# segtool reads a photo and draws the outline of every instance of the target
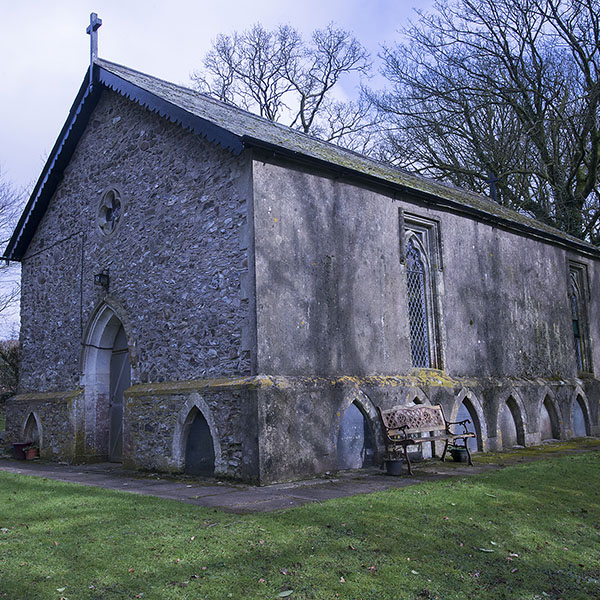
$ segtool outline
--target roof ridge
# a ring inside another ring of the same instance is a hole
[[[223,101],[208,94],[183,85],[174,83],[129,67],[103,59],[97,59],[96,62],[100,67],[104,66],[142,77],[170,88],[179,90],[187,95],[192,99],[199,99],[218,108],[223,108],[246,118],[259,125],[265,124],[285,135],[293,135],[317,145],[350,156],[362,162],[366,166],[370,165],[374,168],[389,170],[415,183],[435,188],[429,193],[441,195],[445,189],[446,193],[462,195],[465,199],[470,198],[472,202],[485,206],[479,209],[493,214],[504,213],[503,218],[515,221],[525,219],[530,222],[530,226],[542,231],[548,232],[553,231],[565,238],[596,248],[592,244],[574,237],[529,215],[503,205],[482,194],[460,187],[450,182],[441,181],[421,174],[409,171],[392,163],[377,159],[299,130],[278,122],[273,121],[230,103]],[[259,137],[246,134],[248,138],[260,139]],[[410,181],[403,184],[410,188]],[[330,160],[334,165],[336,160]]]
[[[201,92],[98,57],[93,63],[101,70],[102,84],[140,104],[237,154],[246,147],[263,149],[299,163],[310,164],[392,190],[396,198],[398,193],[412,195],[413,200],[441,210],[448,210],[534,238],[576,250],[585,255],[600,259],[600,248],[534,218],[502,205],[480,194],[403,169],[275,122]],[[88,70],[65,123],[4,253],[7,260],[20,260],[58,183],[60,176],[76,145],[100,95],[100,86],[90,87]]]
[[[320,144],[326,145],[342,152],[351,154],[363,160],[383,167],[392,169],[410,177],[427,182],[432,182],[441,187],[471,195],[497,206],[504,206],[482,195],[447,182],[440,181],[405,169],[395,164],[371,157],[355,150],[350,149],[340,145],[294,128],[289,125],[274,121],[231,103],[219,99],[209,94],[147,73],[106,59],[98,58],[94,62],[102,67],[103,63],[131,73],[137,74],[178,89],[195,96],[199,96],[211,103],[245,115],[261,123],[268,123],[286,133],[291,132],[296,135],[303,136]],[[509,210],[515,210],[505,207]]]
[[[195,96],[200,96],[204,99],[216,105],[223,106],[262,122],[266,121],[285,131],[292,131],[318,141],[328,143],[321,139],[292,128],[287,125],[267,119],[249,110],[240,107],[236,105],[219,99],[205,92],[200,91],[184,85],[175,83],[123,65],[104,59],[97,58],[94,62],[101,67],[108,65],[152,79],[178,89]]]
[[[392,163],[371,157],[355,150],[350,149],[340,145],[294,128],[289,125],[268,119],[249,110],[219,99],[208,93],[180,84],[172,82],[136,69],[131,68],[105,59],[98,58],[94,62],[102,67],[103,63],[133,73],[140,75],[179,89],[194,96],[200,96],[207,101],[219,106],[244,114],[261,123],[266,122],[275,127],[280,129],[284,132],[292,132],[297,135],[304,136],[308,139],[313,140],[320,144],[324,144],[341,151],[352,154],[367,161],[384,166],[387,168],[392,168],[409,176],[430,181],[436,181],[439,185],[462,191],[468,191],[453,185],[428,178],[424,176],[407,170]]]

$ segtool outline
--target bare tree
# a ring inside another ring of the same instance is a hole
[[[23,194],[19,192],[5,179],[0,170],[0,247],[3,251],[9,240],[17,220],[22,208]],[[5,315],[18,299],[20,291],[18,273],[14,266],[1,262],[0,265],[0,318]]]
[[[368,148],[374,132],[373,122],[369,120],[371,107],[365,97],[356,101],[345,101],[335,97],[334,89],[344,77],[352,74],[368,76],[371,66],[368,54],[362,45],[349,33],[330,24],[324,29],[314,31],[309,43],[305,42],[297,30],[289,26],[282,26],[270,31],[258,24],[244,32],[218,36],[203,61],[204,70],[194,72],[191,77],[198,89],[229,103],[257,113],[272,121],[285,122],[295,128],[323,139],[358,149]]]
[[[0,408],[6,399],[16,394],[17,392],[18,381],[20,361],[20,346],[17,340],[2,340],[0,343]]]
[[[391,124],[386,157],[402,166],[485,193],[493,182],[498,201],[553,225],[577,237],[600,243],[599,173],[600,159],[600,27],[599,22],[600,0],[438,0],[435,13],[421,13],[418,22],[404,31],[406,42],[383,49],[384,74],[391,85],[387,91],[372,96]]]
[[[285,74],[295,71],[304,51],[304,44],[296,30],[288,26],[280,26],[276,31],[267,31],[258,23],[250,29],[241,33],[236,32],[231,35],[220,34],[212,44],[212,48],[204,58],[204,71],[193,72],[192,79],[200,90],[208,93],[225,102],[253,111],[270,120],[279,120],[286,107],[285,98],[294,87]]]

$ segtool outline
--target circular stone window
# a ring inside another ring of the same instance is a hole
[[[116,229],[123,211],[123,205],[119,191],[112,187],[103,194],[99,207],[97,217],[97,221],[98,227],[102,234],[109,235],[113,233]]]

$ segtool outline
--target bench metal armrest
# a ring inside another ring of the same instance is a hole
[[[404,441],[402,440],[407,439],[406,433],[407,425],[401,425],[403,426],[394,427],[393,430],[399,432],[398,434],[390,435],[389,430],[386,426],[384,429],[385,435],[388,441],[393,442]]]
[[[464,433],[469,433],[467,426],[467,424],[471,424],[471,420],[469,419],[465,419],[457,422],[447,422],[447,429],[449,432],[449,426],[452,425],[456,425],[460,426],[462,425],[464,429]]]

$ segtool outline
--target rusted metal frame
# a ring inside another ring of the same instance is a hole
[[[466,440],[471,437],[476,438],[476,434],[468,431],[467,424],[471,423],[471,419],[467,419],[456,422],[450,422],[445,419],[442,406],[438,404],[439,410],[442,418],[444,422],[444,426],[437,428],[424,427],[426,428],[411,427],[410,424],[395,426],[392,430],[401,432],[393,437],[389,434],[389,428],[386,426],[383,413],[378,406],[377,409],[384,432],[384,436],[386,444],[386,454],[389,456],[397,456],[399,448],[402,449],[408,468],[409,475],[413,475],[412,466],[407,450],[407,446],[428,443],[435,441],[444,441],[444,449],[440,458],[444,462],[450,442],[454,446],[458,447],[454,442],[462,439],[468,458],[468,464],[473,466],[471,453]],[[437,431],[441,432],[441,435],[432,437],[410,438],[406,435],[406,430],[411,430],[411,433],[431,433]],[[453,433],[450,429],[450,425],[462,425],[465,431],[460,433]],[[403,435],[406,437],[398,439],[397,435]],[[396,407],[400,410],[408,407]],[[411,406],[411,410],[415,410],[415,407]]]
[[[470,433],[467,428],[467,424],[471,424],[471,420],[470,419],[466,419],[458,422],[447,422],[446,424],[447,426],[454,425],[462,425],[465,433]]]
[[[477,438],[476,434],[467,430],[467,424],[471,424],[471,419],[465,419],[457,422],[447,422],[447,426],[454,425],[462,426],[464,429],[464,436],[456,437],[455,440],[462,439],[463,441],[465,450],[466,450],[468,458],[468,464],[473,467],[471,452],[468,446],[467,438]],[[459,447],[455,444],[453,443],[454,446]]]
[[[394,431],[398,430],[405,437],[402,439],[407,438],[406,431],[409,427],[408,425],[404,425],[402,426],[394,427],[393,429]],[[381,421],[383,427],[385,431],[385,437],[391,441],[394,441],[394,439],[389,433],[390,430],[387,428],[383,422],[382,418]],[[381,419],[381,414],[380,417]],[[397,434],[392,434],[395,435]]]
[[[467,443],[466,439],[463,438],[463,440],[465,444],[465,448],[467,453],[468,459],[468,464],[471,466],[473,466],[473,464],[470,450]]]
[[[409,475],[413,476],[413,473],[410,459],[408,455],[407,448],[409,444],[404,444],[403,447],[404,456],[407,464]]]
[[[444,448],[441,456],[440,459],[443,462],[445,462],[445,459],[449,444],[450,440],[448,439],[446,439],[444,444]]]
[[[403,440],[393,440],[390,442],[394,445],[391,447],[386,444],[386,455],[392,460],[396,460],[391,457],[397,457],[398,450],[400,446],[403,453],[404,459],[406,462],[409,474],[409,475],[413,475],[411,463],[407,450],[408,446],[420,443],[414,439],[408,438]]]
[[[453,436],[453,446],[458,447],[455,443],[456,440],[462,439],[468,458],[468,465],[473,466],[470,449],[468,447],[467,438],[476,438],[476,434],[468,431],[467,424],[471,424],[471,419],[466,419],[455,422],[446,421],[445,416],[443,417],[446,422],[446,429],[449,434]],[[453,425],[462,426],[464,430],[464,436],[456,434],[450,431],[450,426]],[[447,441],[442,456],[442,460],[445,460],[445,457],[449,441]],[[440,406],[443,416],[443,410]]]
[[[466,450],[468,458],[468,464],[473,467],[471,452],[468,446],[467,439],[470,438],[475,438],[477,437],[475,433],[466,431],[466,435],[455,436],[455,440],[462,440],[464,445],[464,449]],[[461,448],[461,446],[456,445],[453,441],[453,446],[457,448]]]

